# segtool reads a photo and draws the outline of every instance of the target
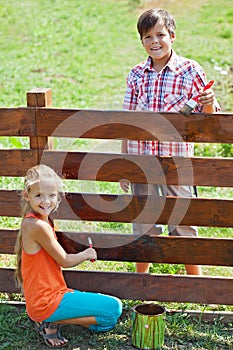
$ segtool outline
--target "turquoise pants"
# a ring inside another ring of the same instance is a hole
[[[75,290],[72,292],[68,292],[64,295],[62,300],[58,307],[52,315],[44,321],[47,322],[53,322],[75,318],[91,316],[95,317],[97,324],[89,326],[89,329],[99,332],[107,331],[113,328],[115,325],[122,312],[122,303],[118,298],[98,293],[84,292]]]

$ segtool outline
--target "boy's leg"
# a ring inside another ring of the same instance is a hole
[[[133,234],[139,236],[144,234],[155,235],[160,235],[163,231],[163,226],[158,224],[141,224],[133,223]],[[132,193],[138,195],[155,195],[159,196],[159,189],[157,185],[147,184],[143,184],[133,183],[132,186]],[[136,265],[136,272],[141,273],[148,273],[149,269],[150,263],[141,262],[137,262]]]
[[[202,273],[201,266],[199,265],[185,265],[186,273],[189,275],[201,275]]]
[[[150,263],[145,263],[137,262],[136,265],[136,272],[141,273],[148,273],[149,271]]]
[[[197,227],[195,226],[182,226],[168,225],[169,235],[176,236],[182,236],[197,237],[198,233]],[[177,186],[169,185],[171,186],[167,186],[166,190],[168,196],[174,196],[187,197],[191,198],[192,196],[192,187],[188,186]],[[201,267],[200,265],[192,265],[188,264],[190,265],[185,265],[185,267],[187,274],[192,275],[200,275],[202,274]]]
[[[163,225],[157,224],[143,224],[133,223],[133,234],[138,236],[146,234],[153,235],[158,235],[162,233],[163,233]],[[160,196],[159,189],[160,188],[156,185],[150,184],[144,184],[132,183],[131,185],[132,189],[132,193],[136,195],[151,195]],[[155,217],[160,215],[160,213],[159,212],[157,216],[155,212]]]

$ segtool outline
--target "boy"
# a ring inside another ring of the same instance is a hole
[[[213,113],[220,108],[216,101],[212,89],[202,90],[207,83],[206,76],[202,67],[195,61],[177,55],[171,47],[175,39],[175,22],[173,18],[166,10],[158,9],[150,9],[145,12],[139,17],[137,25],[138,32],[143,46],[148,54],[147,60],[136,65],[130,72],[127,79],[127,85],[123,108],[129,110],[143,110],[159,112],[178,112],[184,105],[188,101],[193,97],[200,95],[197,106],[193,112]],[[193,145],[185,142],[178,143],[172,142],[123,140],[122,145],[122,153],[145,154],[157,156],[178,156],[189,157],[193,156]],[[132,184],[132,192],[135,194],[144,194],[167,195],[188,197],[192,197],[192,192],[190,186],[182,186],[146,184]],[[168,225],[169,235],[178,236],[197,236],[197,228],[192,226],[176,226]],[[133,224],[134,235],[143,233],[156,234],[162,233],[162,225]],[[187,274],[201,275],[201,267],[197,265],[185,265]],[[136,271],[145,273],[149,271],[149,263],[136,263]],[[124,192],[128,192],[129,188],[129,182],[121,179],[120,184]]]

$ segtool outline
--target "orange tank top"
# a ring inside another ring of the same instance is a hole
[[[27,312],[30,318],[38,322],[40,322],[46,319],[54,313],[62,299],[63,295],[67,292],[73,290],[68,288],[64,279],[60,265],[42,248],[36,254],[29,254],[25,252],[22,247],[22,268],[23,286]],[[33,217],[39,220],[42,220],[33,213],[29,213],[24,217]],[[57,238],[53,228],[55,238]]]

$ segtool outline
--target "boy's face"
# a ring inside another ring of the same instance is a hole
[[[164,25],[163,22],[157,22],[155,26],[151,28],[148,32],[143,34],[142,38],[142,42],[143,46],[148,54],[148,55],[152,57],[153,62],[156,68],[157,65],[161,67],[165,66],[171,54],[172,44],[174,42],[175,38],[175,34],[170,34]]]

